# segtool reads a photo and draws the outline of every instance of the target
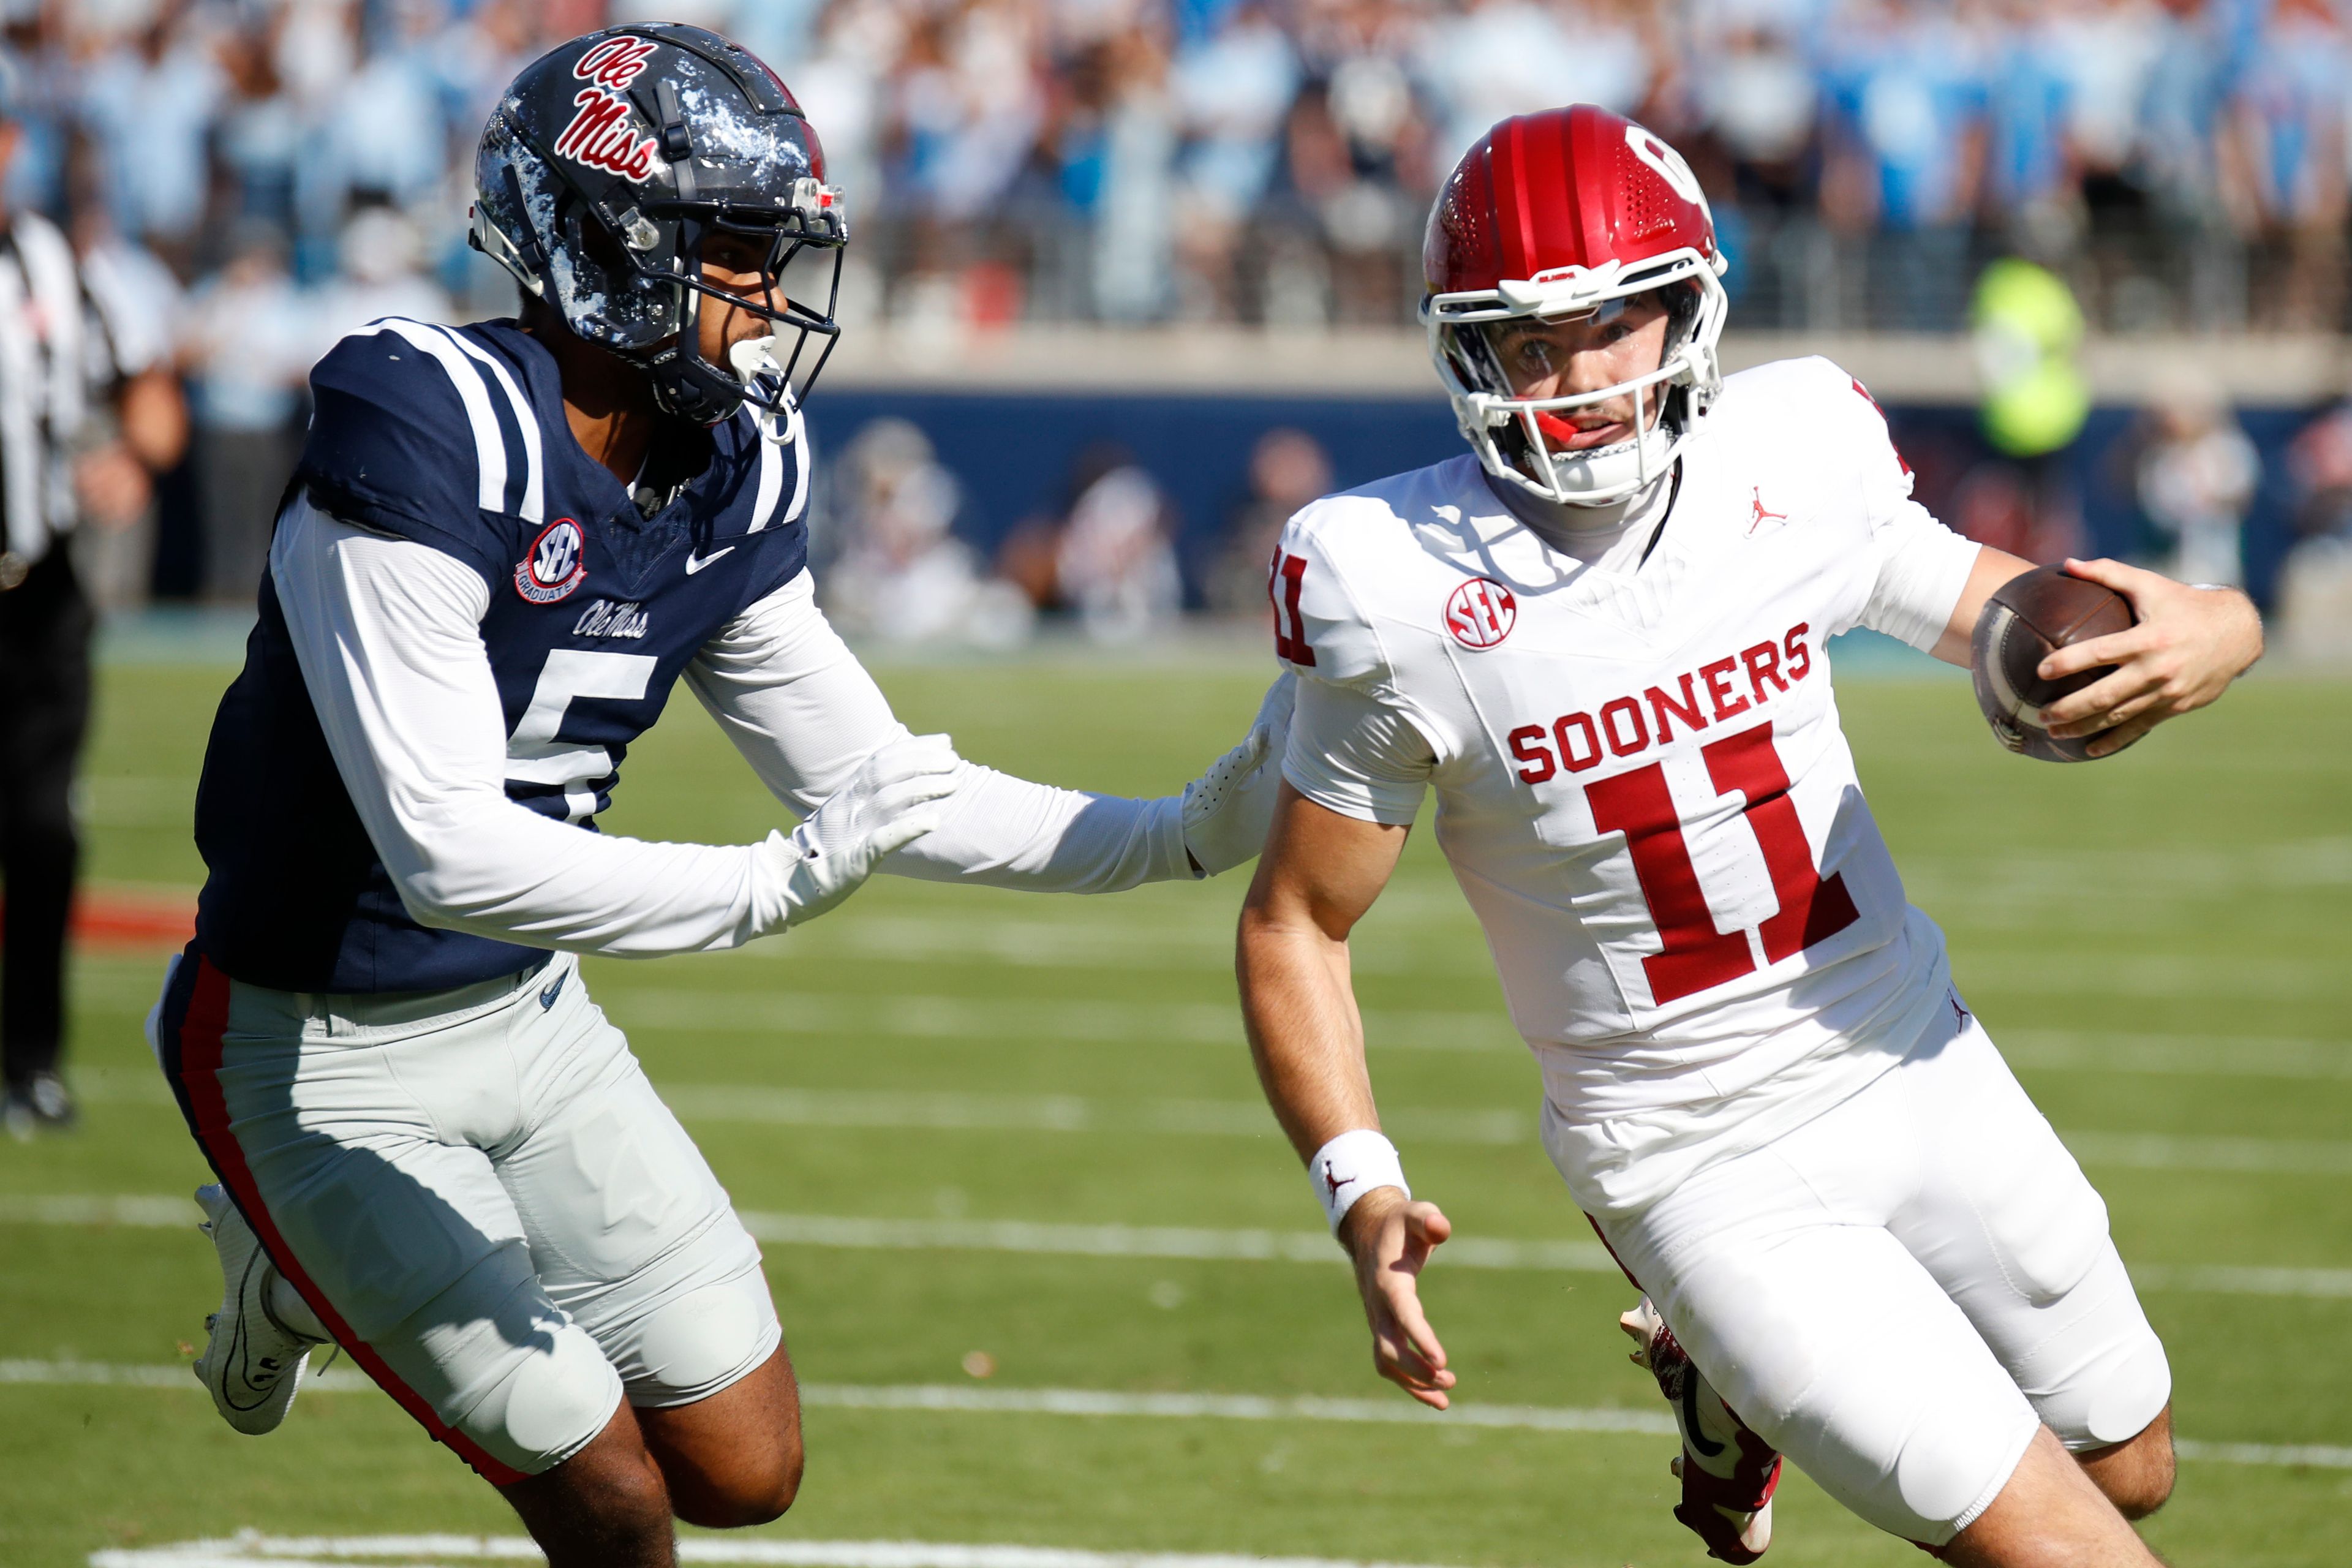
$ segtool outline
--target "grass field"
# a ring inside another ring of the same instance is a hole
[[[1438,1564],[1698,1564],[1699,1548],[1672,1521],[1662,1413],[1612,1324],[1627,1300],[1535,1143],[1533,1064],[1507,1029],[1480,938],[1423,833],[1356,949],[1379,1090],[1420,1190],[1446,1203],[1464,1241],[1425,1288],[1462,1376],[1463,1418],[1398,1422],[1406,1402],[1371,1378],[1349,1279],[1255,1090],[1233,1012],[1229,937],[1244,876],[1080,902],[881,882],[809,930],[737,955],[589,966],[589,978],[753,1221],[810,1403],[808,1485],[772,1540],[1027,1543],[1118,1552],[1238,1552]],[[1958,681],[1850,681],[1843,695],[1864,778],[1916,899],[1949,932],[1963,990],[2100,1185],[2176,1370],[2179,1431],[2198,1446],[2150,1538],[2179,1564],[2287,1565],[2340,1562],[2352,1461],[2352,685],[2274,676],[2107,765],[2060,770],[2000,754]],[[218,1282],[184,1199],[205,1173],[138,1038],[161,956],[110,952],[78,963],[74,1068],[88,1115],[79,1134],[0,1148],[0,1564],[40,1568],[252,1528],[278,1536],[517,1531],[496,1497],[377,1393],[328,1382],[268,1441],[234,1436],[184,1369]],[[1261,678],[1236,661],[1208,672],[1051,663],[895,670],[885,683],[915,727],[950,729],[968,755],[1061,783],[1155,794],[1187,777],[1245,722]],[[94,881],[193,887],[187,800],[223,669],[132,665],[109,669],[88,786]],[[647,836],[743,840],[777,814],[689,701],[630,761],[608,827]],[[1921,1561],[1791,1479],[1771,1560],[1785,1568]]]

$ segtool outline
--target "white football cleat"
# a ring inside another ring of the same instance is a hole
[[[1621,1315],[1620,1325],[1639,1346],[1630,1359],[1652,1373],[1674,1413],[1683,1441],[1683,1452],[1670,1462],[1670,1470],[1683,1484],[1683,1500],[1674,1510],[1675,1517],[1699,1536],[1711,1557],[1733,1564],[1752,1564],[1767,1551],[1771,1540],[1771,1500],[1781,1473],[1782,1457],[1746,1425],[1711,1388],[1645,1295],[1636,1308]]]
[[[225,1279],[221,1310],[206,1318],[207,1346],[192,1369],[210,1393],[218,1413],[233,1428],[251,1436],[272,1432],[283,1420],[298,1391],[310,1352],[325,1342],[286,1327],[269,1309],[269,1295],[278,1275],[255,1233],[220,1184],[206,1184],[194,1194],[208,1217],[199,1227],[215,1246]]]

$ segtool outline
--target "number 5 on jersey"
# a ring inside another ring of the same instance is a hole
[[[643,700],[658,660],[652,656],[557,648],[550,652],[534,688],[533,697],[509,740],[508,782],[558,785],[563,790],[567,821],[583,822],[594,813],[598,800],[594,784],[614,772],[611,754],[604,746],[564,742],[558,733],[575,699]]]

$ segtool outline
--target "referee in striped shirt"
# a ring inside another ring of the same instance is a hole
[[[0,1117],[16,1137],[71,1123],[75,1108],[58,1070],[62,1037],[65,942],[79,850],[69,795],[89,709],[91,610],[76,574],[69,537],[86,511],[128,521],[146,510],[151,475],[175,463],[185,438],[185,414],[168,365],[125,362],[152,353],[152,334],[136,331],[136,301],[121,298],[82,267],[60,229],[36,213],[8,210],[5,182],[21,141],[13,70],[0,69],[0,1061],[6,1087]]]

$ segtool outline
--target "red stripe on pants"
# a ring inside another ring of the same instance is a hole
[[[494,1486],[507,1486],[527,1478],[441,1420],[427,1401],[403,1382],[376,1352],[359,1338],[303,1269],[269,1214],[230,1126],[230,1116],[218,1078],[228,1016],[231,980],[202,956],[180,1039],[182,1080],[194,1113],[195,1133],[208,1158],[261,1240],[270,1258],[350,1356],[437,1440],[449,1447]]]
[[[1622,1259],[1594,1217],[1587,1212],[1585,1215],[1597,1238],[1633,1287],[1646,1295],[1646,1291]]]

